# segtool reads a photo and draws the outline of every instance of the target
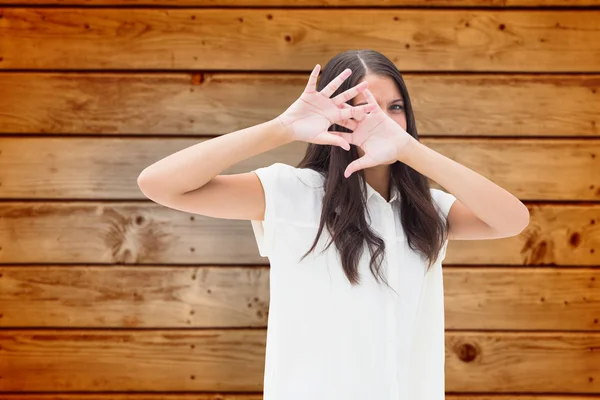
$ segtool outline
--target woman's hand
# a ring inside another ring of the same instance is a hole
[[[375,109],[362,117],[356,118],[360,121],[352,133],[338,132],[334,132],[334,134],[359,147],[364,151],[364,155],[350,163],[347,167],[344,174],[346,178],[356,171],[382,164],[391,164],[401,159],[403,154],[413,137],[409,134],[396,122],[392,119],[380,108],[371,92],[365,88],[364,93],[368,103],[367,105],[374,105]],[[352,107],[347,105],[341,106],[348,110]]]
[[[350,106],[345,103],[367,88],[368,82],[363,82],[331,99],[330,97],[351,74],[350,68],[345,70],[328,84],[320,93],[316,91],[317,78],[320,71],[320,65],[317,64],[311,74],[304,92],[286,111],[276,118],[288,131],[294,141],[301,141],[324,145],[337,145],[349,151],[350,145],[346,139],[337,135],[335,131],[327,131],[332,124],[337,124],[352,130],[356,129],[358,124],[354,119],[362,119],[369,111],[374,110],[377,104],[371,104],[355,107]]]

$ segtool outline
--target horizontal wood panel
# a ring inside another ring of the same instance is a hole
[[[0,264],[28,263],[177,264],[264,264],[267,259],[260,257],[249,221],[210,218],[179,211],[153,203],[102,202],[2,202],[0,206]],[[489,264],[595,266],[600,264],[600,205],[574,205],[528,204],[532,220],[527,229],[518,236],[504,239],[477,241],[450,241],[444,264],[484,265]]]
[[[14,394],[3,394],[3,400],[263,400],[262,393],[250,394],[229,394],[225,393],[211,394],[143,394],[123,394],[119,393],[101,394]],[[597,396],[589,395],[511,395],[494,394],[481,395],[457,394],[444,396],[446,400],[597,400]]]
[[[29,267],[0,267],[0,327],[30,326],[49,327],[114,327],[139,328],[158,327],[166,328],[179,327],[266,327],[269,304],[269,268],[240,267],[236,268],[216,267],[167,267],[161,266],[91,267],[69,266]],[[597,278],[600,283],[600,271]]]
[[[41,391],[257,391],[262,388],[266,331],[260,330],[153,331],[0,331],[0,345],[2,349],[0,391],[24,391],[32,388]],[[596,367],[600,362],[600,334],[560,333],[494,333],[446,332],[446,390],[450,392],[559,393],[596,393],[600,391],[600,373]]]
[[[212,394],[139,394],[122,394],[120,393],[100,394],[16,394],[3,394],[3,400],[263,400],[263,393],[247,394],[228,394],[224,393]],[[590,400],[589,398],[576,396],[570,396],[566,397],[551,397],[524,399],[519,396],[518,400]],[[468,397],[470,398],[459,397],[463,400],[488,400],[483,398],[478,398]],[[495,399],[498,400],[516,400],[513,398]]]
[[[252,9],[132,9],[125,13],[118,9],[51,8],[5,8],[0,23],[0,37],[5,37],[0,55],[0,69],[147,69],[151,70],[180,69],[266,70],[310,71],[317,63],[323,64],[336,53],[351,48],[373,48],[382,52],[395,62],[402,71],[598,72],[600,65],[600,10],[553,10],[524,12],[520,10],[422,10],[408,9],[390,10]]]
[[[562,6],[575,7],[600,5],[600,0],[427,0],[425,4],[423,0],[19,0],[17,4],[26,5],[101,5],[124,6],[130,5],[167,6],[229,7],[312,7],[316,6],[327,7],[368,7],[413,6],[442,7],[543,7]],[[0,0],[0,4],[15,4],[15,0]]]
[[[9,199],[146,199],[137,184],[137,178],[146,167],[168,155],[207,139],[119,138],[27,138],[5,137],[0,139],[0,197]],[[421,141],[436,151],[476,171],[509,191],[522,200],[600,200],[600,140],[554,139],[442,139],[426,138]],[[303,156],[307,143],[295,142],[249,158],[226,170],[225,174],[247,172],[276,162],[297,165]]]
[[[153,138],[135,139],[113,138],[8,138],[0,138],[0,197],[5,199],[14,198],[119,199],[147,199],[137,185],[137,178],[146,167],[168,155],[208,139],[175,139]],[[295,142],[245,160],[224,171],[225,174],[246,172],[281,161],[295,165],[303,158],[307,143]]]
[[[77,332],[69,331],[0,331],[0,369],[2,373],[0,381],[0,391],[28,391],[34,388],[38,391],[262,391],[266,330],[156,331],[85,331]]]
[[[477,266],[473,268],[453,267],[444,269],[445,323],[446,329],[481,330],[600,330],[600,269],[577,269],[487,268]]]
[[[454,392],[491,392],[600,393],[600,371],[597,367],[600,363],[600,334],[566,334],[544,333],[535,334],[467,333],[456,333],[446,333],[446,390]]]
[[[573,266],[577,265],[600,266],[600,223],[600,205],[579,206],[573,205],[559,205],[527,204],[530,214],[530,223],[526,230],[517,236],[503,239],[479,241],[450,241],[445,263],[486,264],[552,265]]]
[[[229,394],[225,393],[211,394],[124,394],[117,393],[113,394],[37,394],[33,395],[29,394],[16,394],[3,394],[3,400],[263,400],[262,393],[250,394]],[[490,394],[477,395],[461,394],[445,395],[445,400],[597,400],[597,396],[591,395],[512,395]]]
[[[78,266],[20,267],[0,267],[0,327],[32,327],[165,328],[266,327],[269,308],[269,268],[183,267],[82,267]],[[473,268],[446,268],[444,273],[446,328],[457,330],[600,330],[600,269],[576,269],[488,268],[478,266]]]
[[[103,394],[17,394],[3,394],[3,400],[263,400],[262,393],[234,394],[221,393],[215,394],[147,394],[123,394],[119,393]],[[490,394],[474,395],[464,394],[445,395],[445,400],[597,400],[597,396],[591,395],[514,395]]]
[[[182,134],[215,135],[227,133],[271,119],[282,113],[302,92],[309,76],[305,73],[281,74],[196,73],[33,73],[0,72],[0,85],[4,94],[0,99],[0,133]],[[420,135],[533,136],[600,136],[600,75],[433,75],[409,73],[404,76],[411,98]]]

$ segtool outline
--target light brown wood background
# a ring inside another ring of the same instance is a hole
[[[269,299],[268,260],[259,257],[249,222],[212,219],[168,209],[146,200],[135,183],[141,170],[158,159],[194,143],[276,117],[299,95],[313,66],[344,50],[371,47],[391,57],[405,76],[424,143],[492,179],[525,201],[531,212],[531,224],[520,236],[503,240],[450,242],[445,267],[448,400],[580,400],[600,397],[600,0],[19,0],[0,0],[0,398],[16,400],[260,400]],[[301,158],[304,146],[295,143],[240,163],[226,173],[246,171],[278,161],[294,164]]]

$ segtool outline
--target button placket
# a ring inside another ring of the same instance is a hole
[[[390,391],[391,399],[400,399],[400,390],[398,378],[398,362],[397,358],[398,350],[398,340],[396,314],[396,304],[397,302],[396,293],[391,291],[387,306],[388,332],[388,345],[389,351],[388,356],[389,360],[390,384],[391,384]],[[390,203],[384,202],[382,209],[383,213],[382,221],[386,244],[387,279],[390,286],[398,293],[398,265],[396,244],[396,233],[394,217],[394,211]]]

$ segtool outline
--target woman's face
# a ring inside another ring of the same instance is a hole
[[[406,130],[406,115],[404,111],[404,105],[402,96],[393,79],[388,76],[380,76],[371,74],[367,74],[361,81],[369,81],[369,89],[375,98],[381,109],[393,120]],[[352,99],[352,105],[356,106],[358,105],[367,104],[366,96],[362,93],[360,93]],[[357,148],[360,156],[365,155],[361,148]]]

